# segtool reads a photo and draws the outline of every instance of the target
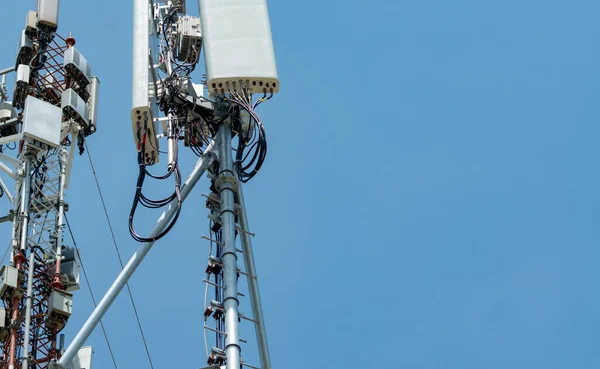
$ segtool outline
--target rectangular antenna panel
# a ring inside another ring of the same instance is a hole
[[[25,137],[45,143],[52,147],[58,148],[60,143],[60,139],[62,116],[62,110],[60,108],[31,96],[28,96],[25,101],[25,106],[23,114],[23,126],[22,131]]]
[[[279,84],[270,25],[266,0],[199,0],[202,33],[208,79],[207,86],[210,93],[225,93],[229,90],[240,90],[247,87],[252,93],[274,92],[278,92]]]
[[[58,26],[59,4],[59,0],[38,0],[38,15],[37,19],[39,25],[43,25],[55,30]]]
[[[90,82],[91,74],[91,66],[79,51],[74,47],[70,47],[65,51],[64,58],[64,68],[72,78],[76,79],[78,83],[83,86],[87,86]]]
[[[89,135],[95,132],[97,128],[98,101],[99,93],[99,88],[100,82],[97,77],[92,77],[90,85],[88,87],[90,97],[89,102]]]
[[[26,33],[26,31],[22,31],[19,41],[17,49],[16,62],[16,68],[20,64],[24,64],[29,65],[34,54],[34,47],[33,42],[30,38]]]
[[[17,67],[16,83],[21,82],[28,84],[29,84],[30,79],[31,69],[29,66],[30,65],[22,64]]]
[[[64,116],[68,119],[72,119],[78,123],[86,130],[89,124],[89,108],[83,99],[72,89],[67,89],[62,93],[61,100],[61,106]]]
[[[30,10],[27,15],[26,18],[26,23],[25,32],[27,35],[32,36],[36,34],[37,32],[37,12],[33,11]]]
[[[22,64],[17,67],[16,79],[13,92],[13,104],[16,108],[20,109],[24,108],[25,100],[29,94],[30,89],[29,85],[31,70],[30,65]]]

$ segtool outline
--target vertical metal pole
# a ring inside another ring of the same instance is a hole
[[[25,253],[27,245],[28,224],[29,216],[29,203],[31,180],[31,171],[30,167],[31,163],[27,152],[23,152],[23,176],[21,192],[20,207],[21,224],[20,233],[20,252],[15,249],[13,253],[14,257],[13,262],[17,269],[20,270],[22,265],[25,260]],[[10,333],[9,364],[9,369],[15,369],[16,357],[17,335],[18,331],[16,326],[12,326]],[[17,321],[19,313],[19,302],[20,298],[15,296],[13,299],[12,314],[12,320]],[[17,282],[21,283],[21,278],[19,278]]]
[[[15,214],[13,220],[13,225],[11,235],[12,233],[12,241],[10,259],[10,265],[15,268],[14,258],[17,250],[18,242],[17,228],[18,226],[18,216],[20,213],[20,206],[15,209]]]
[[[60,273],[62,253],[62,245],[64,222],[64,207],[65,203],[64,198],[64,191],[66,179],[66,169],[68,152],[65,148],[61,148],[59,155],[60,167],[58,202],[59,206],[58,209],[57,228],[56,251],[56,266],[54,279],[52,286],[56,288],[62,289],[63,285],[60,281]]]
[[[248,233],[249,227],[242,186],[240,185],[236,193],[237,197],[237,201],[240,207],[239,218],[240,225],[242,229],[240,233],[246,273],[250,275],[247,279],[253,318],[256,321],[255,326],[255,330],[261,365],[261,369],[271,369],[271,364],[265,325],[260,296],[251,238]]]
[[[24,158],[24,178],[22,186],[21,197],[21,213],[22,219],[20,239],[20,248],[23,253],[26,249],[27,243],[27,234],[29,215],[30,189],[31,186],[30,159],[25,153]]]
[[[176,128],[177,124],[173,121],[173,114],[168,114],[167,132],[168,138],[168,161],[169,169],[171,169],[171,165],[174,165],[176,158],[176,148],[177,140],[175,137]],[[169,46],[167,55],[166,68],[168,77],[166,78],[171,78],[173,71],[171,60],[173,60],[173,51]],[[168,41],[170,36],[168,34],[164,34],[165,39]],[[172,6],[171,2],[169,2],[169,6]],[[171,30],[167,30],[168,33]],[[169,45],[172,43],[168,42]]]
[[[35,253],[32,251],[30,251],[29,260],[29,268],[28,272],[26,305],[24,334],[23,353],[22,369],[28,369],[29,351],[30,327],[31,323],[31,314],[33,294],[33,280],[35,260]]]
[[[226,334],[225,351],[227,359],[227,369],[240,369],[240,353],[241,349],[239,343],[239,304],[238,295],[237,258],[235,242],[235,208],[234,197],[237,181],[233,168],[232,148],[231,137],[232,133],[230,123],[227,121],[220,126],[218,134],[220,142],[219,150],[220,166],[220,172],[217,182],[221,200],[221,211],[223,254],[222,258],[223,266],[223,274],[225,321]]]

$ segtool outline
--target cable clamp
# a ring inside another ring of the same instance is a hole
[[[216,186],[220,191],[228,187],[224,187],[225,182],[226,183],[231,183],[232,187],[231,189],[232,189],[236,192],[237,192],[239,187],[239,183],[236,177],[232,175],[226,174],[221,174],[217,179],[215,183]]]

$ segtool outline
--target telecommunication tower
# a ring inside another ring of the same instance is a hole
[[[0,345],[2,352],[0,363],[1,369],[28,368],[43,369],[61,357],[64,347],[64,337],[60,333],[67,323],[73,308],[73,292],[79,289],[80,256],[77,250],[64,242],[65,217],[68,207],[65,197],[74,156],[84,151],[84,141],[96,131],[99,80],[91,75],[91,67],[77,48],[73,37],[64,38],[58,35],[59,0],[38,0],[36,11],[29,11],[26,15],[25,26],[19,37],[15,65],[0,71],[0,169],[10,180],[6,184],[0,177],[0,193],[11,205],[12,209],[3,221],[13,221],[9,263],[0,268],[0,297],[4,306],[0,311]],[[88,368],[91,360],[91,347],[78,350],[72,368]],[[7,75],[14,72],[16,76],[11,100],[6,85]]]
[[[200,18],[188,15],[185,0],[134,0],[133,73],[131,120],[139,171],[129,222],[130,235],[141,244],[67,348],[56,345],[56,337],[71,312],[71,296],[64,289],[79,278],[65,270],[70,254],[76,266],[78,254],[66,252],[62,242],[63,217],[66,207],[64,197],[75,140],[82,147],[81,140],[95,131],[97,81],[90,77],[89,67],[68,38],[63,53],[62,74],[51,68],[45,74],[40,72],[53,58],[48,44],[54,40],[58,16],[58,0],[39,0],[36,21],[37,33],[29,38],[34,53],[17,62],[17,86],[21,75],[29,76],[24,85],[31,87],[25,92],[15,89],[16,107],[23,111],[21,117],[12,117],[20,129],[9,133],[22,142],[17,159],[6,159],[19,169],[7,172],[17,180],[18,197],[14,198],[15,214],[13,263],[5,269],[3,296],[7,314],[4,355],[10,369],[22,362],[24,369],[32,363],[54,369],[89,368],[88,354],[82,346],[155,243],[174,228],[185,200],[205,172],[211,180],[210,193],[205,195],[211,234],[205,237],[209,246],[205,283],[205,306],[199,313],[199,328],[204,330],[209,368],[258,368],[244,360],[242,346],[249,344],[249,337],[240,338],[240,324],[252,324],[254,328],[261,369],[271,369],[265,324],[261,304],[248,220],[242,187],[259,172],[267,154],[266,132],[256,109],[280,90],[266,0],[198,0]],[[143,236],[135,231],[135,214],[143,207],[154,209],[165,208],[149,235]],[[173,194],[157,201],[142,194],[147,179],[160,180],[174,179]],[[185,181],[181,176],[179,161],[181,143],[200,158]],[[195,84],[191,76],[203,54],[206,67],[206,78]],[[238,289],[241,278],[247,279],[249,296],[242,295]],[[242,315],[239,307],[249,304],[253,316]],[[44,14],[53,14],[56,20],[49,29]],[[57,167],[58,179],[45,175]],[[34,217],[45,220],[43,225],[35,226]],[[162,174],[152,173],[160,166],[166,167]],[[40,75],[52,75],[40,82]],[[43,216],[35,212],[44,207]],[[53,156],[58,164],[51,166]]]
[[[211,367],[231,369],[257,368],[243,360],[242,344],[249,341],[240,337],[239,328],[243,321],[254,325],[261,369],[271,369],[264,318],[262,311],[247,215],[241,186],[256,175],[265,160],[267,149],[266,132],[255,109],[280,91],[266,0],[198,0],[200,18],[187,15],[185,1],[134,0],[134,15],[132,127],[138,158],[139,174],[129,221],[131,236],[142,243],[60,359],[52,364],[59,368],[66,368],[155,243],[171,230],[176,222],[183,203],[205,171],[211,180],[210,194],[206,195],[211,234],[208,238],[210,253],[206,269],[206,303],[202,330],[215,336],[206,361]],[[136,233],[134,221],[139,205],[149,208],[166,208],[149,235],[144,237]],[[142,191],[145,179],[165,180],[172,177],[175,183],[173,194],[165,199],[156,200],[146,197]],[[200,158],[186,180],[182,181],[178,162],[180,141]],[[240,278],[247,279],[252,318],[242,315],[239,310],[243,295],[237,291]],[[206,79],[197,84],[190,77],[203,53],[206,67]],[[152,174],[149,168],[160,166],[161,160],[166,159],[166,171],[160,175]],[[160,145],[166,145],[166,158],[161,158]],[[212,297],[208,299],[209,288]]]

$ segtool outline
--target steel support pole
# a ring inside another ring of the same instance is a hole
[[[255,330],[259,354],[261,365],[261,369],[271,369],[271,364],[265,325],[260,296],[257,275],[254,258],[251,237],[249,233],[249,226],[243,192],[241,184],[236,193],[237,201],[240,208],[239,215],[239,222],[242,229],[240,233],[246,273],[250,275],[247,279],[253,318],[256,321],[255,326]]]
[[[154,244],[154,242],[146,242],[141,245],[131,258],[90,316],[79,331],[58,362],[51,363],[51,368],[67,368],[79,350],[93,331],[121,291],[142,262]],[[213,142],[209,146],[202,157],[198,161],[192,172],[181,188],[181,201],[183,203],[208,167],[212,164],[216,156]],[[168,207],[163,213],[150,233],[149,237],[155,237],[165,229],[176,212],[177,208],[176,202],[171,202]]]
[[[0,70],[0,76],[2,76],[9,73],[13,72],[16,69],[13,67],[10,67]]]
[[[61,148],[59,155],[60,168],[59,181],[58,204],[58,212],[56,228],[56,260],[55,273],[52,285],[54,288],[63,289],[63,286],[60,280],[60,276],[62,257],[63,230],[64,228],[64,211],[65,209],[64,192],[66,180],[66,175],[67,157],[68,153],[65,148]]]
[[[176,123],[173,118],[173,114],[168,114],[167,134],[168,136],[167,140],[168,144],[168,162],[169,170],[174,165],[177,156],[176,147],[177,143],[177,139],[175,136],[176,127]],[[169,48],[167,55],[168,61],[166,64],[167,74],[171,77],[173,72],[171,62],[170,62],[173,58],[173,51]],[[164,34],[165,39],[168,39],[168,35]]]
[[[25,255],[27,243],[29,212],[29,202],[31,181],[30,162],[29,154],[25,151],[23,154],[23,176],[21,184],[20,214],[21,218],[21,224],[19,238],[19,250],[13,249],[13,258],[12,262],[19,271],[22,265],[26,261]],[[12,326],[10,333],[9,364],[9,369],[14,369],[16,362],[17,330],[17,326]],[[18,319],[19,311],[19,297],[13,297],[12,320],[15,321]],[[20,284],[22,279],[18,278]]]
[[[20,242],[19,246],[22,251],[26,251],[27,237],[27,233],[29,217],[30,190],[31,184],[30,159],[26,153],[24,156],[24,176],[22,184],[21,195],[21,205],[20,205],[22,220],[21,227]]]
[[[237,179],[233,170],[232,145],[231,137],[232,133],[230,123],[227,121],[220,126],[218,134],[220,143],[219,152],[220,173],[217,182],[221,200],[221,213],[223,253],[222,257],[223,269],[224,302],[226,335],[225,346],[225,351],[227,359],[226,369],[240,369],[241,360],[240,356],[241,348],[239,342],[239,311],[237,265],[237,258],[235,240],[236,235],[235,224],[235,207],[234,196],[238,183]]]
[[[33,279],[35,263],[35,253],[30,249],[29,262],[29,267],[28,272],[26,305],[24,334],[23,353],[22,369],[27,369],[29,365],[28,361],[29,359],[29,341],[30,337],[31,315],[32,304],[33,294]]]

